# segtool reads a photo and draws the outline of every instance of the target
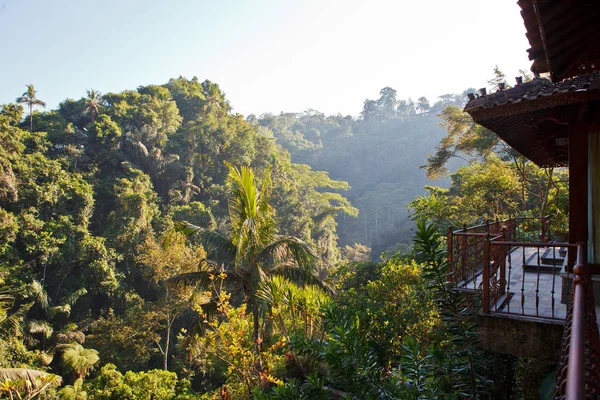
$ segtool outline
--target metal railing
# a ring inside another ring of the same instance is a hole
[[[523,228],[523,222],[513,218],[448,232],[448,281],[458,287],[472,289],[481,294],[482,313],[505,313],[542,318],[565,319],[560,362],[556,380],[554,400],[571,400],[600,399],[600,343],[591,273],[585,257],[586,244],[548,243],[550,219],[546,216],[537,223],[539,233]],[[568,259],[568,252],[577,251],[577,261],[571,274],[568,268],[562,269]],[[524,237],[537,238],[539,243],[521,241]],[[558,292],[567,303],[556,301]],[[564,259],[560,265],[553,262],[558,259]]]
[[[463,226],[463,229],[458,230],[448,229],[447,241],[448,249],[447,253],[448,261],[448,281],[458,286],[464,285],[474,280],[481,271],[485,233],[495,237],[502,235],[503,240],[529,242],[539,242],[544,243],[549,240],[549,229],[551,220],[549,216],[539,218],[528,218],[520,217],[486,222],[486,223],[470,227]]]
[[[575,277],[564,329],[561,355],[554,396],[555,399],[579,400],[600,398],[600,342],[595,309],[595,304],[590,269],[586,261],[584,244],[579,243],[577,250],[577,263],[573,270]]]
[[[531,243],[507,241],[500,237],[489,237],[484,239],[484,249],[482,257],[482,268],[481,279],[477,279],[478,285],[477,289],[481,293],[483,313],[501,313],[549,319],[564,319],[566,315],[566,307],[560,300],[565,299],[570,295],[570,273],[561,271],[569,251],[574,251],[576,246],[562,243]]]

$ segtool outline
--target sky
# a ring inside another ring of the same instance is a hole
[[[52,109],[66,98],[81,99],[89,88],[105,93],[134,89],[141,85],[166,83],[172,77],[208,79],[219,84],[236,112],[243,114],[301,112],[311,108],[330,114],[359,115],[365,99],[377,99],[381,89],[388,86],[397,90],[399,99],[426,97],[433,103],[437,96],[485,86],[496,64],[506,73],[511,84],[520,69],[529,69],[525,29],[515,0],[211,0],[0,0],[0,69],[0,104],[12,102],[26,90],[25,85],[33,82],[40,98]]]

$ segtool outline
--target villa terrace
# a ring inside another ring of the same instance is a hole
[[[480,294],[483,314],[498,313],[546,319],[564,320],[567,312],[567,305],[572,285],[573,274],[567,263],[569,251],[576,251],[576,245],[556,241],[550,234],[551,218],[512,218],[448,232],[448,279],[459,290]]]

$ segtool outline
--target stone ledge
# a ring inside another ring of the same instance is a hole
[[[558,363],[562,340],[564,321],[560,320],[552,320],[514,315],[490,314],[477,314],[478,329],[480,336],[480,348],[486,351],[522,357],[531,357],[541,360],[545,360]]]

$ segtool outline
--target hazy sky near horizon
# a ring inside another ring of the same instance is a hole
[[[485,86],[496,63],[506,73],[511,84],[520,69],[529,69],[525,31],[516,0],[251,0],[101,0],[0,0],[0,36],[4,38],[0,45],[0,104],[11,102],[25,91],[25,84],[34,83],[40,97],[53,109],[65,98],[81,98],[89,88],[105,93],[133,89],[141,85],[166,83],[172,77],[208,79],[218,83],[237,112],[244,114],[299,112],[312,108],[331,114],[337,113],[359,115],[365,98],[378,98],[380,89],[389,85],[398,91],[398,99],[425,96],[433,103],[437,96]]]

